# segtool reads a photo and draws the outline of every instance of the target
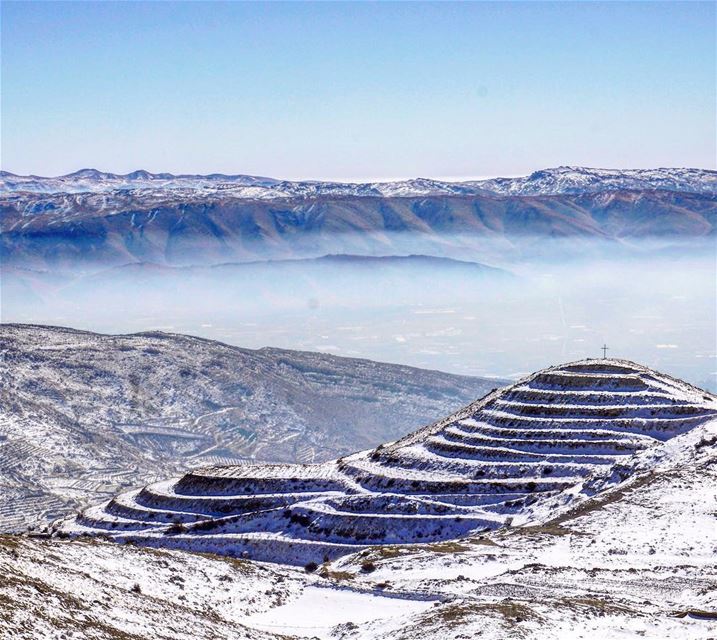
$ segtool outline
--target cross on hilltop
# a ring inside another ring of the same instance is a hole
[[[609,349],[605,343],[601,348],[603,351],[603,358],[606,358],[606,353]]]

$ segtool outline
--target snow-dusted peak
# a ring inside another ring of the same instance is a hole
[[[688,168],[669,168],[626,170],[600,169],[566,166],[537,171],[525,177],[513,178],[497,178],[476,183],[486,190],[503,195],[543,195],[591,193],[605,191],[632,190],[667,190],[713,194],[717,193],[717,171]]]
[[[694,193],[717,194],[717,171],[683,168],[669,168],[642,170],[615,170],[562,166],[538,171],[528,176],[513,178],[497,178],[479,181],[449,182],[425,178],[388,182],[349,183],[320,181],[291,181],[245,175],[177,175],[139,170],[123,175],[103,172],[93,169],[84,169],[59,177],[20,176],[7,172],[0,172],[0,190],[10,193],[25,192],[42,194],[59,193],[103,193],[124,190],[140,192],[175,192],[194,191],[222,193],[238,198],[255,199],[277,199],[330,196],[351,197],[410,197],[493,194],[503,196],[526,196],[572,194],[625,190],[668,190]]]
[[[120,190],[143,191],[219,189],[230,187],[251,187],[255,185],[269,187],[280,182],[273,179],[253,176],[216,174],[204,175],[176,175],[169,173],[152,173],[145,170],[138,170],[125,174],[109,173],[87,168],[66,175],[55,177],[43,177],[34,175],[22,176],[5,171],[0,172],[0,191],[11,192],[25,192],[41,194],[60,193],[109,193]]]

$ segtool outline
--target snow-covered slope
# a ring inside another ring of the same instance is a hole
[[[240,561],[229,562],[198,555],[150,551],[99,543],[68,544],[0,535],[0,636],[5,640],[53,640],[68,639],[137,640],[155,638],[178,640],[193,640],[198,638],[258,640],[280,636],[246,627],[246,618],[296,599],[307,581],[301,577]]]
[[[365,546],[380,544],[411,544],[452,539],[471,532],[488,531],[525,519],[537,507],[594,477],[621,473],[627,478],[631,457],[709,421],[717,415],[717,398],[687,384],[628,361],[605,359],[574,362],[540,371],[507,388],[495,391],[451,416],[390,444],[319,465],[270,465],[213,467],[195,470],[178,479],[156,483],[92,507],[59,526],[70,534],[98,534],[151,546],[191,549],[297,564],[335,558]]]
[[[307,462],[326,460],[397,437],[495,387],[500,381],[464,377],[401,366],[313,353],[271,349],[249,350],[199,338],[158,332],[123,336],[111,336],[60,328],[25,325],[0,325],[0,531],[14,530],[76,510],[79,505],[109,497],[124,489],[200,466],[248,461]]]
[[[438,598],[441,603],[413,616],[396,632],[385,631],[380,621],[358,626],[352,640],[409,640],[420,628],[420,638],[448,640],[477,637],[497,640],[505,638],[556,639],[650,638],[692,640],[713,638],[717,621],[717,522],[717,421],[712,420],[631,458],[629,478],[607,472],[548,503],[549,509],[539,509],[531,523],[480,536],[410,548],[378,547],[327,564],[322,570],[356,589],[381,589],[386,593]],[[273,613],[278,619],[282,608]]]
[[[519,195],[526,196],[588,193],[635,190],[640,191],[661,190],[710,194],[717,194],[717,171],[685,168],[666,169],[620,170],[564,166],[537,171],[526,177],[498,178],[472,183],[490,192],[502,195]]]
[[[550,509],[536,508],[529,524],[448,541],[402,546],[376,546],[320,565],[314,573],[213,556],[113,544],[97,540],[47,540],[0,536],[0,636],[20,640],[58,640],[62,638],[231,640],[284,637],[330,640],[447,640],[523,638],[529,640],[617,639],[706,640],[713,638],[717,621],[717,525],[717,421],[712,420],[624,460],[631,473],[625,480],[607,470],[568,492],[548,499]]]

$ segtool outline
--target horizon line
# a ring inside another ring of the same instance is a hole
[[[0,172],[21,178],[54,179],[68,178],[84,171],[88,172],[92,171],[122,178],[135,173],[146,173],[152,175],[166,175],[174,178],[191,177],[199,178],[212,176],[239,177],[247,177],[289,182],[304,182],[358,184],[392,183],[416,180],[430,180],[447,183],[459,183],[481,181],[497,179],[511,179],[527,177],[537,172],[561,169],[626,172],[631,171],[692,170],[710,172],[717,172],[717,168],[691,167],[684,166],[660,167],[612,168],[565,164],[556,166],[535,169],[526,173],[457,176],[453,175],[429,176],[368,177],[360,178],[353,177],[329,178],[274,177],[257,173],[227,173],[216,171],[205,173],[188,173],[184,172],[176,173],[168,171],[152,171],[145,169],[137,169],[123,173],[102,170],[91,167],[84,167],[68,173],[51,176],[32,173],[26,174],[16,173],[3,168]]]

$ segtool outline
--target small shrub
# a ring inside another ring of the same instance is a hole
[[[366,560],[361,563],[361,571],[364,573],[370,573],[374,571],[375,571],[376,567],[374,563],[368,560]]]
[[[316,562],[310,562],[306,564],[304,568],[307,573],[311,573],[317,570],[318,566]]]
[[[306,527],[311,524],[311,518],[304,514],[292,514],[290,517],[290,522],[299,524],[301,526]]]
[[[178,534],[183,533],[187,531],[187,527],[182,523],[174,523],[166,530],[166,534]]]
[[[141,588],[139,584],[135,583],[131,589],[132,592],[134,593],[141,594]]]

